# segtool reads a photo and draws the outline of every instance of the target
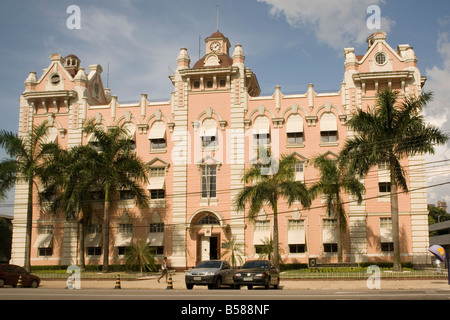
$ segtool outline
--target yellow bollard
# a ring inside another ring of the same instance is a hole
[[[115,287],[114,289],[121,289],[120,278],[120,274],[118,274],[117,277]]]
[[[23,288],[22,280],[22,276],[20,275],[17,283],[17,287],[22,288]]]
[[[69,289],[73,289],[73,282],[72,275],[68,278],[67,283],[67,284],[66,288]]]
[[[168,284],[166,289],[173,289],[172,275],[173,274],[169,272]]]

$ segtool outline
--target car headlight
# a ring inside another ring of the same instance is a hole
[[[206,272],[205,275],[210,276],[215,274],[215,272]]]
[[[258,277],[264,277],[267,275],[264,273],[259,273],[254,276]]]
[[[239,273],[237,273],[233,276],[237,277],[241,277],[242,275]]]

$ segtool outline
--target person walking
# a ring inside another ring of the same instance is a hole
[[[158,283],[160,283],[160,279],[164,277],[165,274],[166,278],[166,282],[167,284],[168,276],[168,270],[167,261],[167,257],[164,257],[161,264],[162,273],[160,277],[157,279]]]

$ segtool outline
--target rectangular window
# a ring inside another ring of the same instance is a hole
[[[391,191],[391,183],[389,182],[380,182],[379,185],[379,192],[382,193],[390,193]]]
[[[118,229],[119,233],[133,233],[133,225],[131,224],[119,224],[119,225]]]
[[[393,252],[394,250],[394,246],[393,242],[382,242],[381,245],[381,251],[384,252]]]
[[[293,168],[295,173],[303,173],[304,169],[304,163],[302,162],[297,161],[294,166],[294,168]]]
[[[159,150],[166,149],[166,139],[162,138],[158,139],[151,139],[151,150]]]
[[[306,245],[304,244],[289,244],[289,253],[305,253],[306,251]]]
[[[164,253],[164,246],[150,246],[150,247],[156,255],[163,255]]]
[[[219,87],[222,87],[220,88],[226,87],[226,80],[224,79],[219,79]]]
[[[87,227],[86,232],[88,234],[101,234],[102,232],[102,225],[100,224],[92,224]]]
[[[289,132],[291,133],[287,133],[287,141],[288,145],[299,145],[303,143],[303,132]]]
[[[256,254],[260,254],[264,253],[264,245],[256,245],[254,246],[255,248],[255,252]]]
[[[324,219],[323,222],[323,236],[322,234],[324,252],[327,253],[336,253],[338,249],[337,238],[337,220],[335,219]]]
[[[119,200],[123,201],[124,200],[130,200],[134,199],[134,197],[133,193],[129,190],[120,190],[119,195]]]
[[[121,247],[117,247],[119,257],[120,256],[122,256],[126,254],[129,248],[128,246],[119,246]]]
[[[383,228],[392,229],[392,218],[380,218],[380,228]]]
[[[149,226],[149,233],[163,233],[164,231],[164,223],[151,223]]]
[[[337,131],[321,131],[321,142],[325,143],[332,142],[336,142],[337,140]]]
[[[165,175],[165,168],[163,167],[160,167],[156,168],[151,168],[150,171],[150,176],[151,178],[158,177],[164,177]]]
[[[51,225],[43,225],[39,226],[39,234],[53,234],[53,226]]]
[[[92,202],[101,203],[103,203],[105,199],[105,196],[103,191],[91,191],[89,194],[90,198]]]
[[[87,247],[87,255],[90,256],[100,256],[102,253],[102,248],[100,247]]]
[[[199,89],[200,87],[200,81],[194,81],[193,84],[193,89]]]
[[[216,136],[203,136],[201,137],[202,141],[202,147],[206,148],[207,147],[213,147],[217,146],[217,141]]]
[[[38,248],[38,255],[40,256],[44,256],[44,257],[48,256],[52,256],[53,254],[53,248],[51,247],[47,247],[49,248]]]
[[[258,147],[267,147],[270,143],[270,134],[255,134],[253,135],[254,141],[254,147],[260,148]]]
[[[270,230],[270,220],[266,220],[262,221],[255,221],[255,231],[259,230],[260,231],[265,231]]]
[[[323,244],[324,248],[324,252],[329,253],[334,253],[338,252],[338,247],[337,243],[325,243]]]
[[[163,189],[152,189],[150,192],[150,197],[152,200],[155,199],[164,199],[165,197],[165,190]]]
[[[380,161],[382,162],[378,163],[378,170],[388,170],[389,166],[387,161]]]
[[[216,166],[214,165],[206,165],[202,166],[202,198],[215,198],[216,196],[216,178],[217,180],[216,171]]]

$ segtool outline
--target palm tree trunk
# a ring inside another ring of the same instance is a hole
[[[31,272],[31,247],[32,225],[32,217],[33,209],[32,211],[33,203],[33,179],[31,178],[28,182],[28,194],[27,211],[26,234],[25,246],[24,269],[29,272]]]
[[[343,233],[341,229],[341,217],[339,216],[337,216],[337,230],[338,248],[338,263],[342,263],[343,261],[343,241],[342,237]]]
[[[85,271],[85,236],[84,219],[80,219],[78,224],[79,228],[79,232],[80,236],[79,241],[79,259],[80,271]]]
[[[103,225],[103,261],[102,272],[105,273],[109,272],[109,212],[111,203],[109,198],[109,191],[110,190],[106,189],[105,194],[104,212]]]
[[[401,263],[400,250],[400,246],[399,223],[399,213],[397,187],[397,185],[394,178],[391,178],[391,191],[390,195],[391,211],[392,226],[393,242],[394,249],[393,266],[393,271],[402,271]]]
[[[279,244],[278,225],[277,207],[277,203],[276,200],[273,204],[274,219],[273,228],[274,249],[273,260],[274,265],[278,270],[279,266]]]

